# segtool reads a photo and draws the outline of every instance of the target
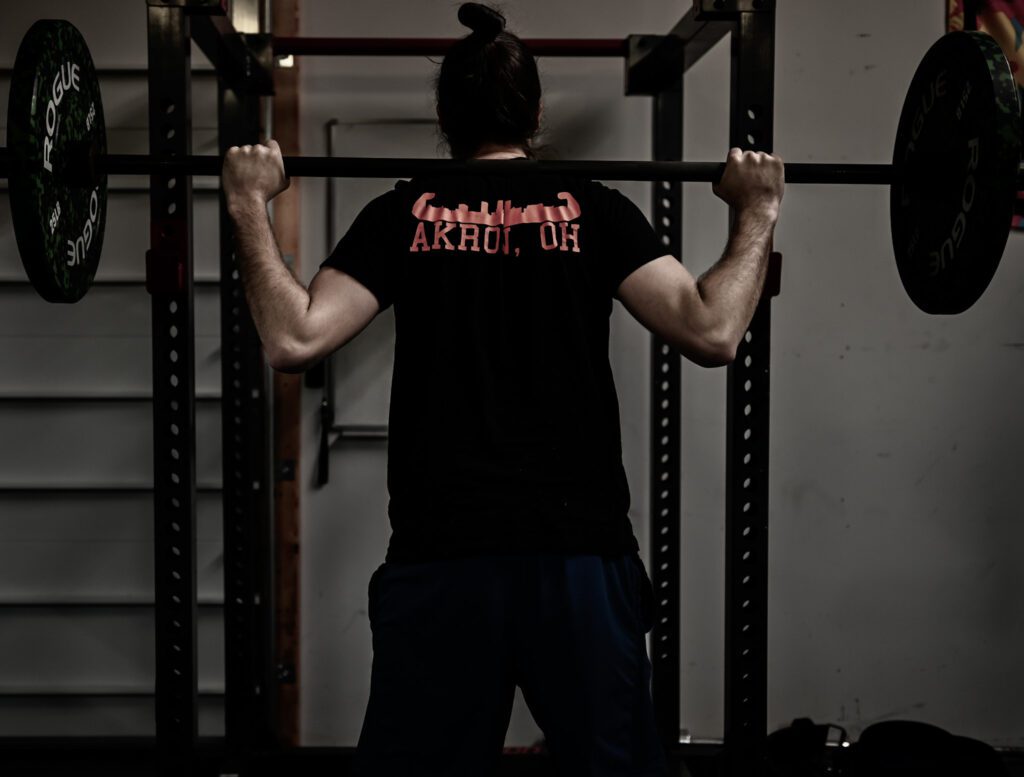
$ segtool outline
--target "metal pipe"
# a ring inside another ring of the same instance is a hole
[[[276,37],[272,38],[274,56],[302,55],[307,56],[444,56],[457,39],[451,38],[424,38]],[[624,39],[524,39],[524,43],[535,56],[562,57],[625,57],[628,52],[628,42]]]
[[[601,180],[718,182],[725,168],[724,162],[601,161],[467,160],[392,158],[324,157],[284,157],[285,170],[290,177],[402,178],[423,175],[449,175],[470,174],[512,176],[546,174],[592,178]],[[101,166],[108,174],[133,175],[165,174],[179,171],[184,175],[219,175],[224,161],[218,156],[189,156],[159,159],[144,155],[111,154],[102,159]],[[891,184],[894,168],[891,164],[849,164],[793,163],[786,165],[786,180],[790,183],[835,184]]]
[[[337,433],[339,440],[354,441],[388,441],[389,429],[387,425],[335,425],[331,427],[331,431]]]
[[[402,178],[424,175],[481,175],[514,176],[546,174],[604,180],[717,182],[726,168],[723,162],[618,161],[478,160],[336,157],[284,157],[286,174],[296,177]],[[156,158],[148,155],[108,154],[97,161],[98,168],[109,175],[187,175],[219,176],[223,163],[222,156],[195,155]],[[895,166],[888,164],[788,163],[785,167],[787,184],[810,184],[891,185],[895,177]],[[925,182],[932,177],[941,178],[947,157],[937,154],[922,157],[908,167],[910,175]],[[14,161],[4,149],[0,149],[0,177],[5,177]],[[1018,188],[1024,189],[1024,176],[1017,172]]]

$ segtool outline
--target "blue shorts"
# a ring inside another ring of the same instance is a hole
[[[359,777],[487,777],[497,772],[517,685],[542,733],[557,773],[566,777],[662,777],[668,774],[665,752],[656,730],[651,692],[651,668],[644,635],[653,625],[653,590],[642,561],[635,553],[607,559],[597,555],[533,554],[477,557],[416,563],[385,563],[374,572],[369,585],[369,611],[373,648],[370,696],[356,754],[353,773]]]

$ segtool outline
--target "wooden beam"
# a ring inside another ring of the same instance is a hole
[[[279,668],[277,731],[280,745],[300,746],[300,528],[301,376],[274,372],[274,439],[276,475],[274,497],[276,551],[275,573],[276,631],[276,654]],[[285,155],[300,155],[299,96],[299,64],[291,68],[274,68],[273,132]],[[283,256],[294,274],[301,278],[299,257],[300,235],[300,209],[299,186],[294,184],[274,200],[273,209],[274,230]],[[274,0],[272,30],[277,34],[294,36],[299,34],[299,0]]]

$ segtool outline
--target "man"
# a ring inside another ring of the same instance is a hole
[[[267,202],[288,186],[277,143],[229,149],[222,177],[248,303],[272,368],[300,372],[353,339],[382,309],[395,305],[396,347],[389,440],[389,514],[393,530],[386,561],[372,576],[369,593],[374,655],[370,697],[356,759],[356,773],[366,775],[485,775],[497,766],[517,685],[542,731],[557,766],[567,774],[665,775],[666,763],[654,723],[645,635],[653,626],[653,594],[628,517],[629,495],[622,463],[617,401],[608,358],[608,323],[614,297],[639,321],[697,364],[710,367],[730,363],[756,309],[784,189],[783,162],[770,155],[731,150],[716,194],[733,208],[734,218],[724,256],[698,281],[669,254],[636,206],[617,192],[594,182],[555,176],[456,175],[412,179],[368,204],[306,289],[283,265],[267,215]],[[467,2],[458,16],[473,32],[451,47],[436,81],[439,124],[455,159],[504,159],[511,166],[532,155],[531,143],[540,123],[540,86],[534,58],[493,9]]]

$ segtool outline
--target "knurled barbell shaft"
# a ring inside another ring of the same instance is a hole
[[[284,157],[286,174],[296,177],[402,178],[426,175],[461,174],[521,175],[538,174],[555,174],[604,180],[718,182],[726,166],[718,162],[624,161],[480,160],[462,161],[439,159],[343,157],[290,157]],[[110,154],[100,160],[99,167],[109,175],[140,175],[173,174],[219,177],[223,162],[222,157],[210,155],[194,155],[177,158],[158,158],[147,155]],[[891,164],[786,163],[785,168],[786,183],[795,184],[889,185],[893,182],[894,168]],[[7,177],[10,159],[5,149],[0,149],[0,177]],[[1024,175],[1018,174],[1018,186],[1024,191]],[[920,170],[918,176],[927,180],[927,170]]]
[[[284,157],[287,175],[297,177],[405,178],[412,176],[469,173],[499,175],[557,174],[602,180],[718,182],[724,170],[723,162],[613,161],[481,160],[461,161],[438,159],[328,157]],[[147,155],[110,154],[99,161],[99,167],[109,175],[140,175],[173,174],[219,177],[223,162],[220,156],[195,155],[178,158],[158,158]],[[785,166],[787,182],[797,184],[861,184],[888,185],[893,181],[893,166],[886,164],[840,164],[790,163]],[[6,178],[13,162],[5,149],[0,149],[0,177]]]
[[[437,159],[315,157],[284,157],[286,174],[297,177],[406,178],[413,176],[468,173],[502,175],[555,174],[604,180],[717,182],[721,177],[726,165],[715,162],[609,161],[482,160],[462,161]],[[786,165],[786,181],[792,183],[847,184],[890,184],[892,179],[892,166],[883,164],[846,165],[795,163]],[[214,156],[195,156],[160,160],[140,155],[107,155],[103,168],[110,175],[159,174],[179,171],[183,174],[217,176],[221,172],[222,158]]]

